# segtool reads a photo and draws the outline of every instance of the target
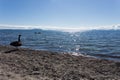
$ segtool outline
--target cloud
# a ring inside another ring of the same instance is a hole
[[[72,27],[66,27],[52,26],[42,26],[36,25],[38,26],[34,25],[36,26],[32,25],[2,25],[4,24],[0,25],[0,29],[37,29],[50,30],[54,30],[68,32],[76,32],[90,30],[107,30],[114,29],[115,30],[120,29],[120,24],[115,25],[101,26],[96,26],[86,27],[88,26],[84,27],[86,26]]]

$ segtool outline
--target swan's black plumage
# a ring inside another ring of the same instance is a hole
[[[11,46],[18,47],[22,45],[21,40],[20,39],[21,35],[18,36],[18,41],[14,41],[10,43]]]

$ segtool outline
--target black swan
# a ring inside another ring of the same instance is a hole
[[[22,44],[20,39],[21,35],[18,36],[18,41],[14,41],[10,43],[10,45],[16,47],[16,48],[22,45]]]

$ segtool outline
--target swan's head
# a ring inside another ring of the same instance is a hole
[[[19,36],[21,36],[20,34]]]

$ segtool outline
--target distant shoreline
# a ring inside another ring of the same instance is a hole
[[[5,80],[9,79],[16,80],[37,80],[55,80],[53,79],[60,80],[58,79],[65,80],[69,79],[74,80],[81,80],[79,79],[88,80],[111,80],[109,79],[115,80],[119,80],[120,78],[120,62],[118,62],[107,60],[98,59],[90,57],[81,56],[77,56],[66,54],[60,54],[55,52],[43,51],[34,50],[21,48],[18,50],[15,49],[15,48],[8,46],[0,46],[0,79]]]

